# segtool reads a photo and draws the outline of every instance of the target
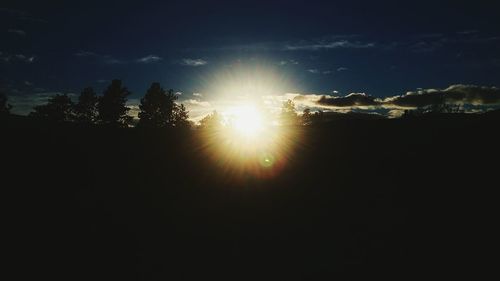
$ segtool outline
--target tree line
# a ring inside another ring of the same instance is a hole
[[[29,116],[36,119],[57,122],[75,122],[81,124],[90,124],[120,127],[127,127],[133,124],[133,117],[129,115],[130,108],[126,106],[127,98],[131,93],[127,88],[123,86],[121,80],[115,79],[104,91],[102,96],[98,96],[92,87],[84,88],[80,94],[76,103],[66,94],[57,94],[49,99],[46,104],[35,106]],[[176,102],[177,96],[172,89],[165,91],[158,82],[153,82],[140,102],[137,127],[154,128],[187,128],[191,126],[189,119],[189,113],[184,105]],[[283,103],[279,117],[280,124],[288,126],[301,125],[308,125],[319,123],[323,120],[323,111],[313,112],[308,108],[304,109],[301,115],[298,114],[295,104],[292,100],[288,100]],[[215,111],[200,121],[200,128],[212,128],[222,123],[222,117]],[[7,97],[0,93],[0,116],[9,114],[12,107],[7,101]]]
[[[133,120],[132,116],[128,115],[130,108],[126,106],[128,96],[132,93],[127,88],[123,86],[121,80],[116,79],[112,81],[105,91],[102,96],[98,96],[92,87],[84,88],[75,104],[67,94],[58,94],[50,98],[46,104],[35,106],[29,116],[33,118],[57,122],[74,122],[82,124],[94,124],[118,127],[127,127],[131,125]],[[140,102],[137,126],[151,128],[166,128],[171,127],[184,128],[190,125],[188,112],[183,104],[176,103],[177,97],[172,89],[165,91],[158,82],[152,83]],[[0,114],[5,115],[9,113],[12,106],[8,104],[5,95],[0,95]]]
[[[324,122],[324,113],[320,110],[315,112],[311,112],[310,108],[305,108],[300,116],[298,112],[295,104],[292,99],[287,99],[289,100],[284,101],[281,108],[281,111],[278,117],[278,120],[281,125],[288,126],[305,126],[317,124]],[[215,111],[201,119],[200,124],[200,128],[214,129],[222,124],[222,116],[216,111]]]

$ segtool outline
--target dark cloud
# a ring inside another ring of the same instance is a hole
[[[347,40],[319,40],[315,42],[305,41],[293,44],[288,44],[282,49],[288,51],[315,51],[335,49],[342,48],[348,48],[359,49],[372,48],[376,46],[375,43],[371,42],[367,43],[358,41],[354,42]]]
[[[21,36],[25,36],[26,34],[27,33],[23,30],[17,29],[8,29],[8,33],[11,33],[16,34]]]
[[[316,103],[323,106],[342,107],[367,106],[375,106],[380,105],[379,101],[374,98],[373,96],[367,95],[363,93],[352,93],[346,96],[322,96]]]
[[[423,107],[438,104],[460,104],[483,105],[487,105],[500,104],[500,89],[495,87],[490,87],[470,85],[453,85],[444,90],[434,89],[426,89],[407,93],[404,95],[391,97],[384,99],[383,104],[402,107]]]
[[[19,20],[33,22],[42,23],[46,23],[48,22],[44,19],[39,18],[31,16],[31,14],[25,11],[21,10],[12,9],[6,8],[0,8],[0,14],[7,15],[11,17],[15,18]]]

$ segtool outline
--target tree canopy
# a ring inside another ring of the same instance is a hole
[[[174,123],[176,128],[188,128],[191,126],[191,122],[189,120],[189,113],[183,104],[178,105],[176,104],[174,115]]]
[[[70,121],[74,119],[73,110],[74,105],[70,98],[67,94],[58,94],[48,100],[47,104],[37,106],[33,107],[34,111],[30,113],[30,116],[36,118],[41,119],[58,122],[66,121]]]
[[[97,120],[98,114],[97,107],[99,99],[92,87],[86,87],[81,93],[79,97],[78,103],[74,106],[75,116],[75,121],[82,123],[93,123]]]
[[[115,79],[99,99],[97,107],[98,111],[98,120],[101,124],[114,126],[119,127],[126,127],[132,122],[132,117],[127,114],[130,109],[126,106],[127,98],[131,93],[126,88],[122,86],[122,81]]]
[[[295,104],[292,100],[289,99],[283,103],[280,117],[282,126],[283,125],[297,125],[299,121],[299,119],[296,111]]]
[[[173,126],[174,120],[175,101],[177,98],[172,90],[166,91],[161,87],[160,83],[154,82],[150,87],[145,95],[141,100],[141,104],[139,106],[140,111],[138,115],[139,119],[140,119],[138,125],[142,127],[159,128],[163,128]]]
[[[12,107],[11,105],[7,103],[8,100],[6,95],[2,93],[0,93],[0,116],[2,116],[10,114],[10,110]]]
[[[222,119],[218,113],[217,111],[213,111],[212,113],[204,117],[200,122],[200,128],[203,129],[209,129],[211,130],[219,128],[221,125]]]
[[[154,82],[141,100],[141,104],[139,106],[140,111],[138,115],[139,119],[138,126],[142,127],[155,128],[178,127],[187,127],[190,125],[188,112],[184,105],[176,103],[177,97],[172,89],[166,91],[161,87],[160,83]]]

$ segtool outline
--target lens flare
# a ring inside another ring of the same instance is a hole
[[[217,111],[217,126],[213,126],[213,122],[203,122],[203,124],[212,124],[201,129],[203,133],[203,149],[218,167],[218,171],[223,171],[228,180],[246,180],[249,176],[259,178],[267,178],[272,177],[283,170],[293,157],[294,146],[299,139],[294,131],[278,125],[276,121],[278,109],[269,107],[264,98],[281,95],[295,89],[293,81],[273,63],[257,60],[245,63],[237,62],[230,65],[224,66],[203,81],[206,92],[214,93],[214,106]]]
[[[203,131],[205,144],[204,149],[214,161],[226,175],[230,180],[247,180],[249,175],[262,179],[271,178],[281,171],[293,157],[293,147],[297,142],[297,134],[293,131],[280,126],[275,125],[270,117],[251,104],[247,104],[228,109],[216,127],[207,128]]]

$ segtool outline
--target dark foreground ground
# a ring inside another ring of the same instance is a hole
[[[472,277],[476,279],[496,266],[489,254],[494,249],[495,231],[498,223],[496,191],[499,187],[499,116],[460,116],[456,115],[404,120],[344,120],[302,130],[287,155],[286,164],[275,176],[260,177],[222,165],[213,157],[206,157],[211,148],[195,133],[149,132],[134,130],[113,130],[101,128],[80,128],[70,125],[54,127],[22,120],[9,120],[1,124],[1,187],[4,218],[2,224],[4,265],[15,279],[86,280],[200,280],[208,279],[253,280],[340,280],[384,278],[389,279]]]

